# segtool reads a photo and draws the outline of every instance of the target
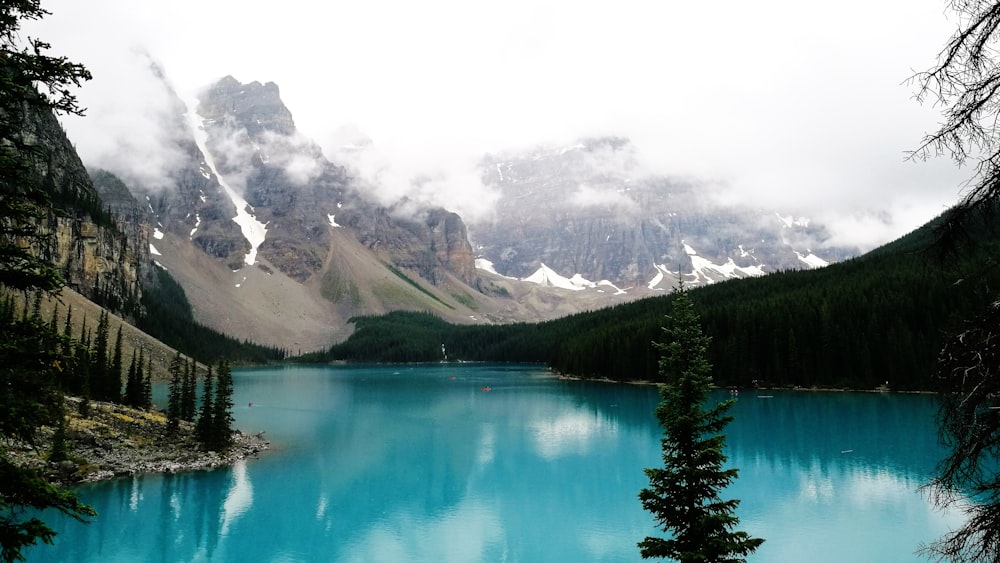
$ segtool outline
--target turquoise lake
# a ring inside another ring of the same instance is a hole
[[[636,497],[647,482],[642,468],[661,465],[658,424],[652,413],[659,399],[654,387],[556,380],[538,366],[448,365],[417,366],[299,367],[235,370],[236,426],[247,432],[265,432],[273,451],[231,468],[173,475],[147,475],[80,487],[78,494],[100,514],[90,526],[53,519],[59,534],[54,545],[29,549],[27,561],[108,562],[224,561],[229,562],[640,562],[636,541],[659,534]],[[741,471],[725,497],[740,499],[741,528],[766,540],[751,562],[892,562],[923,561],[913,551],[961,523],[959,515],[939,513],[918,491],[943,453],[936,442],[935,399],[931,396],[851,393],[743,391],[732,410],[735,420],[727,429],[729,462]]]

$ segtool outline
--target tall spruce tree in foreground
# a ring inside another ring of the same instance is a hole
[[[738,562],[757,549],[764,540],[750,537],[746,532],[734,530],[739,522],[735,514],[739,499],[723,500],[719,494],[738,476],[737,468],[722,469],[727,459],[724,453],[725,437],[721,432],[733,418],[725,414],[734,401],[725,401],[708,409],[704,408],[712,382],[707,354],[710,338],[702,333],[700,321],[686,290],[682,286],[673,292],[673,313],[663,331],[663,341],[653,344],[660,353],[659,372],[664,382],[660,387],[661,400],[655,413],[665,433],[661,443],[664,468],[645,468],[651,486],[638,493],[643,507],[654,515],[659,527],[672,535],[668,538],[648,537],[638,544],[643,558],[665,558],[681,562]]]
[[[964,524],[922,550],[922,554],[939,561],[961,562],[1000,561],[1000,364],[997,335],[1000,331],[1000,301],[994,296],[986,309],[946,342],[939,356],[935,377],[940,386],[941,409],[938,418],[940,437],[949,452],[924,490],[941,507],[956,508],[965,514]],[[913,156],[921,158],[946,154],[972,171],[960,202],[942,217],[939,246],[946,250],[962,250],[970,243],[979,243],[969,235],[979,221],[996,222],[1000,201],[1000,128],[996,127],[1000,111],[1000,55],[996,49],[1000,34],[1000,0],[952,0],[945,3],[957,25],[932,68],[913,77],[918,87],[917,99],[933,101],[944,117],[937,131],[927,134]],[[956,291],[969,286],[967,279],[955,282]],[[982,276],[997,265],[985,263]]]

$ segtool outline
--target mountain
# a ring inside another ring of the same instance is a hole
[[[428,311],[451,322],[470,324],[544,320],[618,304],[664,291],[674,284],[680,270],[688,283],[697,284],[791,268],[813,267],[846,257],[851,251],[822,246],[827,236],[821,227],[793,217],[714,204],[701,186],[639,173],[631,143],[622,139],[592,139],[571,147],[483,157],[483,181],[501,194],[495,218],[467,225],[459,215],[440,207],[421,207],[405,199],[388,206],[379,202],[373,186],[326,157],[318,145],[301,134],[275,83],[243,82],[227,76],[204,90],[197,99],[183,100],[171,92],[165,77],[157,73],[172,99],[163,128],[174,164],[167,176],[157,181],[112,168],[112,179],[93,171],[115,213],[144,215],[149,225],[148,246],[153,262],[177,281],[186,293],[194,320],[228,335],[295,353],[320,349],[349,336],[352,317],[400,311]],[[137,203],[123,195],[118,177]]]
[[[949,219],[947,213],[904,237],[861,256],[812,270],[786,270],[770,275],[709,284],[689,290],[706,334],[710,336],[709,359],[718,386],[930,390],[935,388],[934,370],[947,335],[968,331],[969,321],[995,305],[1000,276],[994,257],[1000,252],[1000,228],[994,209],[963,224],[968,239],[952,240],[953,248],[939,244],[939,227]],[[539,323],[484,326],[458,326],[420,314],[402,313],[358,319],[356,332],[348,340],[311,359],[347,361],[432,361],[439,358],[441,344],[445,345],[450,359],[469,361],[538,362],[561,374],[616,380],[657,380],[659,353],[650,343],[661,340],[664,318],[672,313],[672,294],[661,295]]]
[[[707,186],[643,172],[630,140],[618,138],[595,138],[567,147],[542,147],[528,151],[485,157],[480,166],[486,183],[500,194],[494,217],[468,225],[482,268],[507,276],[579,290],[590,288],[639,292],[668,289],[676,283],[679,271],[690,286],[733,278],[755,276],[775,271],[818,267],[854,255],[857,249],[830,246],[826,229],[794,214],[718,204]]]
[[[157,185],[126,177],[127,186],[146,206],[153,229],[150,247],[154,260],[183,286],[199,322],[240,338],[284,348],[294,352],[319,348],[348,335],[350,317],[400,309],[429,310],[457,322],[468,322],[501,307],[490,304],[489,285],[480,283],[464,223],[458,216],[443,209],[428,209],[407,216],[373,202],[363,184],[326,159],[317,145],[299,134],[275,84],[241,83],[228,76],[204,91],[198,100],[176,100],[169,125],[174,146],[163,148],[182,156],[171,177]]]
[[[138,312],[143,272],[149,263],[146,242],[148,233],[143,224],[129,217],[111,215],[103,205],[101,196],[54,114],[27,107],[20,141],[34,146],[43,155],[34,168],[39,184],[45,186],[49,194],[51,209],[39,229],[51,242],[34,249],[35,253],[58,268],[68,288],[116,313],[133,319]]]

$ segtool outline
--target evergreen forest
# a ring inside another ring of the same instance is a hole
[[[153,267],[150,279],[144,285],[144,291],[140,300],[141,310],[136,322],[136,326],[163,343],[207,364],[225,360],[239,365],[262,364],[283,360],[287,354],[284,350],[234,338],[196,322],[189,302],[183,289],[164,269]]]
[[[700,314],[705,333],[713,338],[709,353],[717,386],[763,386],[871,389],[881,386],[896,390],[924,390],[932,387],[932,372],[945,338],[994,299],[989,289],[998,285],[1000,273],[995,264],[1000,230],[990,214],[966,222],[963,238],[949,237],[950,247],[938,245],[939,226],[948,219],[945,214],[912,233],[860,257],[815,270],[783,271],[757,278],[733,280],[696,288],[689,292]],[[656,342],[673,296],[666,295],[536,324],[458,326],[446,323],[429,314],[400,312],[353,319],[357,329],[350,339],[303,360],[396,362],[481,361],[545,363],[560,374],[617,380],[658,380]]]

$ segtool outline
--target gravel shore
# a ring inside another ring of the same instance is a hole
[[[66,409],[68,413],[66,430],[68,459],[60,462],[48,462],[53,429],[43,427],[38,433],[33,447],[21,443],[7,450],[14,463],[36,467],[50,482],[64,486],[110,479],[144,473],[170,473],[209,469],[230,465],[242,459],[256,456],[269,448],[269,443],[259,435],[244,434],[238,431],[233,434],[233,446],[224,452],[206,451],[194,438],[193,424],[181,421],[178,431],[168,431],[166,415],[159,411],[145,411],[111,403],[91,401],[87,418],[79,415],[80,398],[67,398]]]

